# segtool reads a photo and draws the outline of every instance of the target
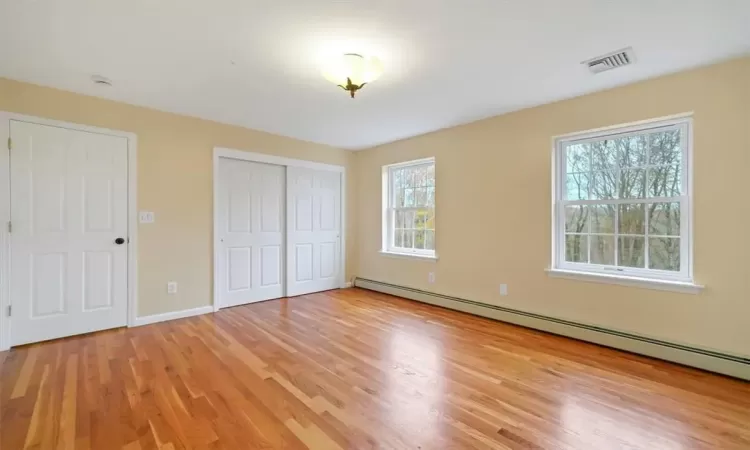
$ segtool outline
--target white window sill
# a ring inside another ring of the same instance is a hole
[[[648,289],[678,292],[682,293],[697,294],[703,290],[704,286],[688,282],[662,280],[618,275],[602,274],[591,272],[586,272],[558,269],[545,269],[549,276],[553,277],[570,279],[584,281],[636,287]]]
[[[383,250],[380,250],[379,253],[384,256],[396,258],[409,259],[419,260],[429,262],[434,262],[438,260],[437,255],[429,255],[413,253],[406,253]]]

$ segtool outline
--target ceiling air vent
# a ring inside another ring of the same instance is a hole
[[[628,47],[628,48],[620,50],[582,62],[593,73],[599,73],[632,64],[635,62],[635,57],[632,48]]]

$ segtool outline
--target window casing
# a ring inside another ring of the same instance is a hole
[[[428,257],[435,257],[435,162],[433,158],[418,160],[383,167],[383,252],[392,253]]]
[[[555,176],[553,265],[555,269],[671,281],[692,282],[691,177],[691,118],[654,121],[642,124],[564,137],[555,141]]]

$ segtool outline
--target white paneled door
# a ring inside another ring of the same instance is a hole
[[[284,293],[284,245],[285,168],[281,166],[251,162],[237,159],[220,158],[218,172],[218,219],[219,255],[217,259],[219,291],[219,307],[226,307],[283,297]]]
[[[127,325],[127,268],[128,210],[127,177],[128,143],[127,138],[11,120],[10,133],[13,144],[10,160],[12,233],[11,238],[11,345],[17,345]]]
[[[341,211],[341,173],[337,172],[289,166],[287,170],[287,295],[292,296],[339,288],[341,283]]]

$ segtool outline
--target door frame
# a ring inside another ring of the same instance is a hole
[[[218,280],[220,276],[217,261],[220,256],[219,217],[219,160],[223,158],[277,165],[286,167],[290,166],[337,172],[341,174],[341,203],[340,226],[341,230],[340,249],[340,260],[341,268],[339,276],[339,286],[343,289],[346,285],[346,170],[345,166],[329,164],[290,158],[261,153],[250,152],[221,147],[214,147],[213,154],[213,308],[215,312],[221,310],[218,300],[220,296]],[[287,227],[285,222],[284,240],[286,248]],[[284,282],[284,288],[285,296],[287,287]]]
[[[56,120],[42,118],[9,112],[0,111],[0,141],[4,147],[0,149],[0,226],[0,290],[0,351],[9,350],[11,339],[11,319],[7,313],[10,302],[10,247],[12,235],[6,225],[10,220],[10,151],[7,145],[10,138],[10,121],[13,120],[54,127],[126,138],[128,143],[127,171],[128,175],[127,196],[128,200],[127,215],[128,219],[127,286],[127,326],[131,327],[136,325],[138,293],[138,275],[137,254],[138,244],[137,233],[138,229],[137,214],[137,135],[133,133]]]

